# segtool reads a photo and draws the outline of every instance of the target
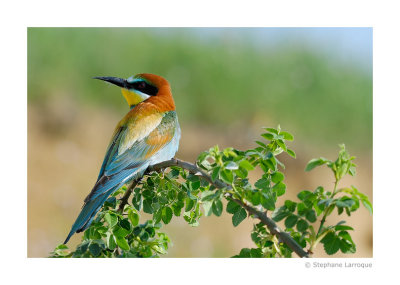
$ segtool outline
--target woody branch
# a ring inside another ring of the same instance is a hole
[[[274,221],[267,216],[267,214],[255,208],[244,201],[235,198],[229,193],[225,193],[225,197],[229,200],[233,201],[245,209],[250,214],[261,221],[260,222],[267,226],[271,234],[277,236],[280,241],[284,243],[300,257],[309,257],[309,254],[287,233],[281,230]],[[194,164],[177,159],[176,158],[159,163],[149,167],[148,172],[154,171],[158,172],[172,166],[176,166],[188,170],[192,174],[206,180],[217,188],[231,190],[232,186],[218,179],[213,181],[208,173],[198,167]],[[127,190],[121,201],[119,210],[122,211],[138,181],[134,181]]]

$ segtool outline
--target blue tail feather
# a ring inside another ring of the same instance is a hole
[[[92,199],[85,203],[78,217],[73,225],[69,234],[64,242],[65,245],[74,233],[83,231],[89,227],[96,214],[101,207],[110,195],[117,190],[119,185],[111,189],[102,195],[96,197],[96,198]]]
[[[142,176],[146,169],[149,164],[144,164],[140,167],[129,171],[125,170],[112,177],[112,179],[102,184],[97,185],[85,200],[85,203],[78,217],[72,227],[64,243],[65,245],[74,233],[78,233],[83,231],[89,227],[96,214],[107,199],[108,197],[122,186],[127,183]]]

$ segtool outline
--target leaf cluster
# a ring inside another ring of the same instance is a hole
[[[335,185],[333,190],[327,191],[321,186],[317,187],[314,191],[304,190],[298,193],[297,197],[299,201],[286,200],[283,205],[274,211],[272,215],[273,220],[277,222],[284,220],[284,224],[287,231],[295,229],[299,233],[301,233],[301,240],[305,240],[309,245],[309,251],[311,254],[319,242],[323,243],[325,252],[330,255],[336,253],[339,249],[344,253],[354,253],[357,248],[348,231],[354,229],[346,225],[344,220],[334,225],[326,226],[325,223],[327,217],[336,209],[339,216],[344,212],[349,216],[360,207],[360,201],[372,214],[372,206],[367,196],[358,191],[353,185],[351,188],[338,188],[339,181],[347,174],[354,176],[356,166],[352,161],[355,157],[350,156],[346,150],[344,145],[340,145],[340,149],[337,160],[333,161],[323,158],[313,159],[306,165],[306,171],[309,171],[318,166],[326,165],[332,170],[335,180]],[[320,216],[321,220],[317,221]]]
[[[169,237],[164,233],[160,232],[161,224],[152,220],[148,220],[142,224],[139,224],[140,215],[136,206],[126,205],[122,214],[118,209],[121,202],[115,197],[127,190],[125,186],[115,193],[107,200],[91,225],[83,234],[82,241],[74,251],[70,251],[66,245],[60,245],[51,253],[51,257],[83,257],[87,258],[92,257],[156,257],[167,252],[170,241]]]

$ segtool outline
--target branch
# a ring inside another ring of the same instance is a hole
[[[265,213],[258,210],[241,201],[237,199],[229,198],[247,210],[251,214],[258,218],[262,223],[266,225],[271,233],[272,234],[278,237],[279,240],[283,242],[291,249],[300,257],[309,257],[309,253],[303,250],[303,248],[287,233],[283,231],[278,227],[274,221],[267,217]]]
[[[265,213],[260,211],[244,202],[240,200],[233,198],[230,193],[225,193],[226,198],[235,202],[247,210],[251,214],[258,218],[262,223],[266,225],[271,233],[272,234],[278,237],[279,240],[283,242],[300,257],[309,257],[309,254],[287,233],[281,230],[272,219],[268,218],[268,217]],[[203,179],[204,179],[216,187],[221,189],[226,188],[227,190],[232,189],[232,186],[218,179],[213,182],[210,175],[203,170],[199,168],[195,165],[178,159],[172,159],[167,161],[162,162],[149,167],[148,171],[156,171],[158,172],[166,168],[173,166],[177,166],[187,170],[194,175],[198,176]]]
[[[123,210],[125,206],[128,202],[128,200],[133,191],[133,190],[140,181],[140,179],[136,179],[138,180],[133,180],[129,187],[126,191],[124,195],[120,200],[121,200],[121,202],[119,206],[118,210],[120,213],[124,211]]]

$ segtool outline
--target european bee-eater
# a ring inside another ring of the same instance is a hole
[[[94,77],[121,87],[122,93],[131,109],[118,124],[115,130],[103,161],[97,181],[89,195],[85,198],[83,207],[70,232],[64,243],[67,243],[72,235],[83,231],[89,227],[97,212],[111,194],[124,185],[135,179],[141,178],[148,167],[163,161],[173,158],[178,149],[180,136],[180,128],[170,87],[169,82],[160,76],[149,74],[139,74],[126,79],[111,77]]]

